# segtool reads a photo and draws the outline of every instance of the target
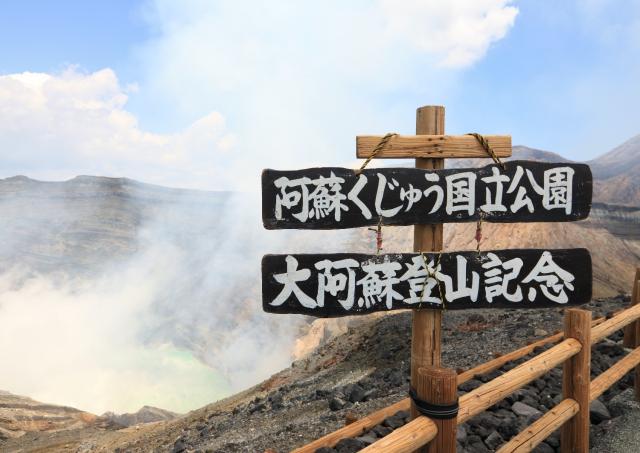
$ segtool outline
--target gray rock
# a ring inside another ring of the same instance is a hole
[[[340,398],[336,397],[333,397],[329,402],[329,407],[332,411],[336,411],[342,409],[346,404],[346,402]]]
[[[336,444],[335,449],[338,453],[355,453],[367,446],[361,441],[357,439],[353,438],[347,438],[341,440]]]
[[[459,386],[459,389],[465,392],[469,392],[479,387],[483,384],[480,380],[474,379],[472,379],[464,383]]]
[[[351,390],[348,397],[349,401],[350,401],[354,403],[362,401],[365,399],[366,394],[363,388],[358,385],[354,385]]]
[[[456,436],[456,440],[462,444],[466,441],[467,437],[467,432],[464,426],[458,424],[457,429]]]
[[[380,425],[376,425],[372,430],[376,435],[377,436],[381,438],[387,435],[392,432],[392,429],[385,426]]]
[[[383,421],[383,425],[388,427],[392,429],[396,429],[405,424],[404,420],[400,417],[399,417],[395,415],[393,416],[388,417]]]
[[[548,436],[545,441],[548,445],[554,448],[558,448],[560,444],[560,436],[559,431],[557,431]]]
[[[186,446],[183,441],[182,439],[178,439],[174,444],[172,451],[172,453],[180,453],[186,450]]]
[[[470,453],[487,453],[490,451],[481,440],[473,443],[470,443],[467,447],[467,451]]]
[[[617,417],[621,415],[626,412],[635,410],[636,411],[640,410],[640,404],[635,399],[634,388],[630,388],[618,394],[613,397],[609,402],[607,406],[609,410],[612,417]]]
[[[315,450],[315,453],[335,453],[336,451],[335,449],[328,447],[322,447],[320,448]]]
[[[372,444],[378,440],[378,438],[372,433],[368,433],[370,434],[366,434],[363,436],[357,437],[356,440],[358,440],[362,442],[367,446]]]
[[[494,431],[484,440],[485,444],[489,449],[494,450],[504,442],[504,440],[498,432]]]
[[[589,411],[591,424],[598,424],[603,421],[611,419],[611,415],[605,405],[601,401],[597,399],[591,402]]]
[[[535,417],[539,417],[543,414],[539,410],[527,404],[517,401],[512,405],[512,410],[516,415],[524,417],[528,419]]]

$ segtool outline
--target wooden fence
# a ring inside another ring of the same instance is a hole
[[[425,450],[434,453],[450,453],[456,450],[455,433],[457,425],[474,417],[557,366],[563,364],[563,400],[540,418],[501,447],[497,453],[530,452],[556,430],[561,428],[561,449],[563,453],[576,452],[587,453],[589,449],[589,404],[635,367],[634,383],[636,399],[640,400],[640,299],[640,267],[634,279],[632,305],[609,319],[591,319],[591,312],[578,309],[565,310],[564,331],[494,359],[457,375],[457,386],[471,379],[476,375],[487,373],[498,369],[508,362],[524,357],[540,346],[558,343],[538,355],[459,398],[458,417],[445,423],[422,416],[417,417],[361,451],[363,453],[406,453]],[[411,399],[407,398],[297,449],[293,453],[313,453],[318,448],[335,446],[341,439],[361,435],[400,410],[409,410]],[[590,376],[590,358],[591,346],[625,327],[625,345],[632,343],[633,350],[615,364],[591,381]],[[424,368],[419,371],[434,386],[445,388],[446,373],[434,374],[432,369]],[[441,401],[428,401],[437,405]]]

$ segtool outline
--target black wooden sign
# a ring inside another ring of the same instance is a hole
[[[330,254],[266,255],[262,261],[263,311],[275,313],[295,313],[321,317],[335,317],[409,308],[435,308],[458,309],[481,308],[525,308],[558,307],[583,304],[590,301],[592,289],[591,257],[587,249],[561,249],[555,250],[518,249],[480,252],[424,253],[371,255],[342,253]]]
[[[262,175],[262,213],[264,226],[268,229],[337,229],[375,225],[381,220],[384,225],[406,225],[477,221],[481,215],[488,222],[549,222],[572,221],[586,218],[590,211],[592,195],[592,176],[588,165],[580,164],[511,161],[505,163],[505,168],[494,164],[482,168],[431,170],[400,168],[366,169],[358,175],[351,169],[332,167],[287,171],[265,170]]]

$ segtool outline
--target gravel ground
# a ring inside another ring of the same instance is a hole
[[[634,400],[634,391],[630,388],[612,398],[608,406],[613,417],[613,419],[599,425],[597,430],[592,430],[591,442],[592,446],[591,451],[596,452],[619,453],[630,453],[640,451],[640,404]]]
[[[252,399],[236,405],[230,414],[225,411],[209,414],[196,422],[189,422],[173,441],[162,446],[170,451],[253,452],[273,451],[281,453],[305,444],[344,425],[345,420],[362,416],[407,397],[410,356],[410,312],[388,316],[350,331],[321,347],[307,359],[294,363],[290,369],[275,375],[262,391],[251,393]],[[453,311],[445,313],[443,331],[443,361],[448,367],[466,369],[523,345],[532,339],[546,336],[561,328],[562,309],[543,310],[499,310]],[[464,425],[458,432],[459,452],[491,452],[537,418],[560,400],[560,370],[556,369]],[[356,451],[406,422],[407,414],[400,414],[387,420],[365,439],[345,440],[335,449],[325,451],[343,453]],[[622,338],[620,333],[594,348],[593,373],[597,375],[625,353],[617,342]],[[611,395],[624,389],[629,383],[625,377],[616,389],[603,395],[604,408],[596,402],[592,419],[596,426],[609,418],[606,405]],[[597,301],[584,308],[594,310],[594,316],[617,310],[629,302],[623,298]],[[497,371],[477,378],[459,387],[461,392],[468,391],[501,374]],[[559,437],[555,433],[537,452],[556,452]],[[523,359],[505,366],[503,372],[516,366]]]

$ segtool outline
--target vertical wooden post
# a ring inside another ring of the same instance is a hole
[[[564,332],[565,338],[573,338],[581,342],[582,348],[580,352],[565,362],[563,368],[563,399],[570,398],[579,403],[579,412],[563,425],[561,431],[561,453],[589,453],[589,422],[590,384],[591,336],[591,312],[578,309],[569,309],[565,312],[564,325]]]
[[[632,323],[624,328],[624,333],[623,346],[629,348],[633,348],[637,345],[636,330],[636,323]],[[632,291],[631,302],[631,306],[640,303],[640,296],[638,287],[637,283],[640,278],[640,268],[637,268],[633,282]]]
[[[640,401],[640,365],[635,368],[634,377],[634,381],[635,397],[636,401]],[[631,324],[634,328],[634,348],[640,347],[640,320],[636,320],[635,322]],[[636,278],[634,281],[633,293],[636,301],[640,298],[640,268],[638,268],[636,274]]]
[[[412,317],[411,366],[411,384],[420,399],[428,400],[427,387],[422,384],[419,374],[420,368],[435,367],[440,367],[441,343],[441,324],[442,314],[441,310],[424,309],[426,310],[413,310]],[[443,106],[425,106],[417,109],[416,118],[416,135],[433,135],[444,134],[444,127],[445,111]],[[431,225],[414,225],[414,252],[440,251],[443,245],[443,224],[433,224]],[[444,159],[432,159],[416,158],[415,163],[416,168],[429,169],[444,169]],[[412,402],[411,409],[411,418],[414,419],[420,415]],[[418,451],[428,451],[424,448]]]
[[[418,379],[416,383],[416,391],[425,395],[424,399],[430,403],[441,405],[452,405],[458,401],[457,388],[457,374],[454,370],[450,369],[434,367],[421,367],[418,371]],[[437,435],[426,447],[420,450],[429,453],[455,453],[456,445],[457,417],[449,419],[431,419],[437,425]]]
[[[633,385],[635,390],[636,396],[636,401],[640,401],[640,365],[638,365],[635,370],[633,377]],[[640,347],[640,321],[637,321],[632,324],[635,328],[635,339],[636,343],[635,346],[636,348]]]

